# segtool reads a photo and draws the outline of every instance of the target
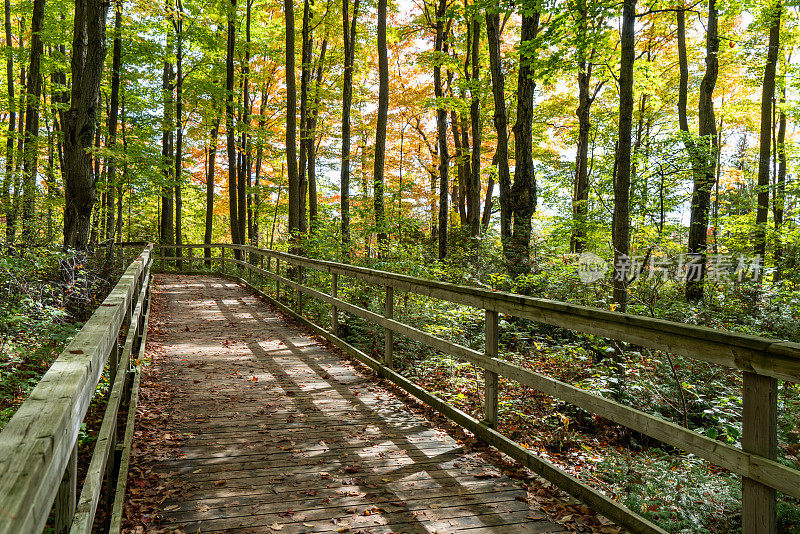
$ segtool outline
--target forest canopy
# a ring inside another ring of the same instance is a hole
[[[103,242],[145,240],[169,244],[221,241],[295,250],[339,259],[466,256],[474,260],[485,251],[497,260],[493,268],[522,292],[532,291],[527,278],[563,261],[573,272],[592,267],[611,307],[625,312],[635,284],[681,292],[686,302],[699,302],[725,285],[783,291],[797,283],[798,199],[794,152],[797,81],[793,50],[797,32],[797,9],[779,2],[612,2],[589,0],[498,2],[349,0],[292,2],[168,0],[164,3],[40,0],[5,3],[6,79],[2,115],[2,207],[6,245],[54,244],[80,249]]]

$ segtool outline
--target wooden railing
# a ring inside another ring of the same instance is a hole
[[[217,272],[233,277],[304,322],[309,327],[446,416],[611,519],[635,532],[665,532],[660,528],[496,431],[498,412],[498,375],[517,382],[702,458],[742,477],[743,533],[762,534],[776,531],[776,490],[800,499],[800,472],[777,462],[777,379],[796,382],[800,379],[800,344],[793,343],[507,293],[457,285],[246,246],[217,244],[211,245],[184,245],[181,258],[172,252],[176,247],[160,248],[159,264],[162,269],[174,261],[185,273],[211,267]],[[743,420],[742,449],[723,443],[673,423],[498,358],[498,314],[514,316],[585,333],[593,334],[733,368],[743,371]],[[485,369],[485,415],[481,422],[436,397],[393,370],[393,333],[400,334]],[[442,339],[393,319],[395,291],[409,292],[485,310],[485,349],[483,353]],[[336,337],[339,311],[354,315],[385,328],[385,346],[383,361],[377,361]],[[344,275],[385,289],[385,305],[383,315],[338,299],[338,280]],[[331,332],[302,317],[303,293],[331,305]],[[330,291],[326,293],[302,284],[304,268],[330,274]],[[296,291],[295,310],[291,310],[277,299],[282,287]],[[208,258],[191,256],[191,249],[216,248],[221,254]],[[286,267],[293,266],[293,280],[285,275]],[[272,281],[271,288],[265,288],[264,277]]]
[[[0,434],[0,534],[38,533],[42,531],[54,508],[53,526],[56,533],[91,533],[98,505],[105,507],[106,529],[119,533],[139,386],[139,374],[130,364],[144,352],[149,311],[151,258],[152,246],[148,246],[130,265],[112,291],[49,369]],[[111,387],[105,412],[80,493],[77,492],[77,445],[82,423],[107,364]],[[128,405],[125,429],[119,428],[118,417],[124,399]]]

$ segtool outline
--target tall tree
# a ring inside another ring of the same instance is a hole
[[[437,102],[437,140],[439,156],[439,200],[438,223],[438,257],[443,260],[447,255],[447,246],[448,218],[449,211],[448,196],[449,184],[448,175],[449,159],[447,137],[447,113],[444,101],[444,90],[442,76],[442,63],[446,54],[444,50],[446,38],[445,27],[445,19],[447,7],[447,0],[439,0],[435,13],[436,18],[435,23],[436,27],[435,48],[436,56],[434,66],[434,90]]]
[[[219,128],[221,120],[215,105],[213,109],[215,116],[212,123],[208,152],[208,163],[206,177],[206,204],[205,217],[204,244],[211,244],[213,229],[214,198],[215,175],[217,150],[218,144]],[[205,248],[204,251],[208,267],[210,263],[211,252],[210,248]]]
[[[308,129],[309,142],[308,143],[308,158],[307,162],[308,170],[309,217],[310,223],[310,228],[312,232],[318,227],[318,204],[316,172],[316,159],[317,131],[322,88],[322,83],[326,51],[327,47],[327,37],[322,40],[314,86],[314,104],[309,118]]]
[[[342,137],[340,185],[341,211],[341,237],[344,255],[349,257],[350,237],[350,170],[351,148],[351,122],[350,118],[353,92],[353,73],[356,38],[356,23],[358,15],[359,0],[354,0],[353,5],[352,21],[348,13],[349,0],[342,0],[342,11],[344,54],[344,68],[342,106],[342,120],[341,133]]]
[[[772,108],[775,95],[776,75],[776,66],[779,52],[782,5],[780,0],[775,0],[769,7],[768,19],[770,24],[767,57],[764,73],[762,88],[760,132],[759,145],[758,186],[755,237],[755,253],[763,267],[766,256],[766,228],[768,215],[770,194],[769,190],[770,178],[770,157],[772,130]],[[759,270],[759,282],[763,271]]]
[[[38,161],[39,102],[42,93],[41,58],[43,51],[43,43],[41,38],[44,16],[45,0],[34,0],[31,21],[30,66],[28,73],[26,96],[24,144],[22,222],[22,239],[29,242],[33,239],[35,222],[34,217],[35,213],[36,184]]]
[[[591,13],[587,0],[576,0],[576,20],[577,42],[575,48],[577,57],[578,105],[576,112],[579,128],[576,152],[575,174],[573,190],[573,225],[570,246],[571,252],[580,253],[585,250],[587,238],[589,183],[588,163],[589,155],[589,136],[591,129],[591,107],[603,85],[603,80],[596,84],[592,91],[592,79],[596,49],[596,30],[602,27],[604,18],[602,12],[598,14],[595,10],[602,7],[593,2]]]
[[[175,88],[176,92],[175,121],[176,130],[175,135],[176,140],[175,145],[175,242],[178,246],[183,244],[182,227],[182,187],[183,179],[182,174],[183,152],[183,73],[183,41],[184,37],[183,20],[184,15],[183,10],[182,0],[176,0],[176,15],[174,21],[174,27],[176,35],[176,71]],[[175,256],[181,257],[182,249],[178,248]]]
[[[238,213],[237,192],[237,173],[234,118],[233,99],[234,79],[235,75],[234,64],[236,33],[236,0],[231,0],[227,5],[227,39],[226,62],[226,95],[225,100],[226,132],[228,167],[229,213],[231,236],[233,243],[239,244],[243,243],[242,237],[239,232],[239,226],[238,217],[245,215]]]
[[[252,0],[246,0],[245,31],[245,49],[244,60],[242,64],[242,105],[240,119],[241,129],[239,161],[237,177],[237,199],[238,231],[241,243],[245,243],[246,239],[250,237],[250,228],[252,227],[251,214],[248,210],[248,194],[247,187],[250,180],[250,150],[249,145],[251,108],[250,93],[250,70],[251,26],[251,16]]]
[[[119,96],[121,61],[122,57],[121,34],[122,6],[121,2],[115,2],[115,11],[114,34],[112,57],[112,74],[108,121],[108,136],[110,153],[108,159],[107,179],[108,187],[107,194],[110,198],[108,202],[110,207],[113,203],[115,190],[118,186],[116,172],[117,162],[116,149],[119,109]],[[106,235],[108,239],[115,239],[114,209],[109,209],[106,219]]]
[[[300,228],[299,198],[300,190],[298,171],[297,146],[297,96],[295,66],[295,21],[293,0],[284,0],[285,22],[285,52],[286,88],[286,131],[285,138],[289,199],[289,232],[294,239]]]
[[[470,229],[470,234],[474,237],[478,236],[480,229],[480,179],[482,130],[480,94],[481,90],[480,73],[480,43],[481,25],[476,4],[471,14],[471,34],[470,61],[472,70],[470,78],[470,95],[471,99],[470,110],[471,133],[472,137],[471,162],[471,173],[468,179],[466,192],[467,200],[467,218]]]
[[[175,17],[173,11],[171,0],[165,0],[165,10],[167,19],[166,30],[166,44],[162,75],[162,102],[163,106],[162,127],[162,161],[164,182],[162,186],[160,234],[161,244],[174,244],[174,170],[174,135],[173,124],[174,104],[173,93],[174,71],[172,60],[174,46],[173,27]]]
[[[620,41],[621,47],[621,55],[619,79],[619,115],[618,138],[616,156],[617,165],[616,179],[614,183],[614,203],[612,236],[615,269],[613,288],[613,296],[617,311],[623,312],[627,310],[627,298],[628,272],[627,267],[631,264],[629,254],[630,209],[629,204],[631,168],[631,137],[634,102],[633,93],[633,72],[635,57],[635,42],[636,0],[623,0],[623,12]]]
[[[378,13],[377,36],[379,80],[379,91],[375,145],[374,164],[374,202],[375,222],[377,230],[378,250],[379,258],[387,254],[388,238],[384,204],[384,184],[387,118],[389,99],[389,81],[388,56],[386,38],[386,20],[387,0],[378,0]]]
[[[706,70],[700,86],[698,113],[698,129],[699,139],[695,142],[689,131],[686,107],[687,98],[688,70],[685,37],[685,13],[683,9],[677,11],[678,40],[680,73],[678,110],[679,114],[679,124],[690,159],[693,173],[693,187],[688,245],[688,253],[694,255],[699,264],[697,279],[687,280],[685,293],[687,300],[701,300],[704,292],[703,287],[705,271],[707,240],[711,194],[716,178],[715,168],[717,157],[717,133],[713,102],[713,92],[716,85],[719,67],[718,58],[719,46],[718,29],[718,15],[715,0],[708,0],[708,20],[706,26]]]
[[[305,233],[308,227],[306,215],[306,200],[308,192],[308,159],[310,138],[308,133],[309,111],[309,96],[312,70],[313,32],[311,25],[313,0],[304,0],[304,7],[302,29],[301,64],[301,78],[300,117],[300,147],[298,177],[298,196],[299,232]]]
[[[508,158],[508,122],[505,104],[505,81],[501,64],[500,47],[501,31],[499,17],[499,3],[487,8],[486,19],[487,37],[489,52],[491,81],[494,105],[493,121],[497,137],[496,159],[497,163],[498,181],[500,193],[501,239],[504,243],[511,238],[511,208],[510,204],[511,188],[511,182]]]
[[[71,62],[72,86],[70,108],[65,117],[65,138],[64,142],[65,172],[64,247],[83,250],[88,246],[91,213],[95,198],[96,177],[93,173],[89,151],[96,127],[97,107],[99,92],[106,52],[106,17],[109,4],[102,0],[76,0],[74,23],[73,45]]]
[[[530,252],[531,220],[537,204],[537,195],[532,153],[532,131],[535,83],[534,76],[534,56],[533,42],[538,33],[540,13],[537,8],[522,3],[522,22],[520,42],[520,63],[517,88],[518,99],[517,106],[517,119],[513,129],[515,136],[515,168],[514,181],[511,191],[511,210],[513,214],[513,231],[511,239],[504,242],[504,247],[509,249],[506,253],[506,258],[510,258],[509,272],[516,275],[530,272]]]
[[[784,213],[786,201],[786,188],[787,166],[786,143],[787,117],[785,107],[786,100],[785,71],[781,83],[781,95],[777,137],[776,144],[778,167],[775,179],[776,183],[773,198],[773,219],[775,231],[775,242],[773,254],[774,269],[773,276],[773,282],[778,283],[783,279],[783,264],[784,248],[782,234],[784,222]]]
[[[11,196],[13,185],[14,144],[16,124],[16,117],[14,77],[12,30],[11,25],[11,7],[10,0],[5,0],[4,24],[6,43],[6,63],[7,93],[9,105],[9,117],[6,141],[5,173],[3,181],[3,205],[6,224],[6,240],[7,244],[13,244],[16,232],[13,214],[13,202]]]

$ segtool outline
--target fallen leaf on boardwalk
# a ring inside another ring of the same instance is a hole
[[[218,487],[222,486],[226,484],[226,480],[219,480],[214,482],[214,486]]]
[[[277,522],[270,525],[271,530],[279,531],[282,530],[284,526],[279,524]]]
[[[210,510],[210,507],[206,505],[201,505],[197,507],[197,510],[200,512],[206,512]]]

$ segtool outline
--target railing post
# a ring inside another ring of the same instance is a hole
[[[280,302],[280,282],[276,277],[275,284],[275,290],[276,300]],[[280,258],[276,258],[276,263],[275,272],[277,276],[280,276]]]
[[[303,301],[303,294],[299,287],[296,291],[296,313],[302,317]],[[303,281],[303,273],[302,266],[297,265],[296,270],[296,280],[299,285],[302,285]]]
[[[259,266],[260,270],[259,275],[259,288],[262,292],[264,289],[263,279],[264,261],[264,256],[263,254],[259,254]]]
[[[119,363],[119,343],[118,338],[116,338],[109,354],[109,366],[110,384],[113,384],[117,374]],[[127,328],[124,330],[127,331]]]
[[[334,303],[332,306],[331,329],[332,334],[336,335],[338,330],[338,309]],[[338,273],[332,273],[331,286],[331,296],[334,298],[338,298]]]
[[[226,250],[224,246],[220,246],[221,254],[221,272],[223,275],[226,271],[226,255],[225,250]]]
[[[485,387],[484,391],[485,403],[484,409],[485,415],[484,423],[493,428],[497,424],[498,402],[498,375],[494,372],[488,370],[484,370]],[[498,354],[498,315],[497,311],[485,310],[485,353],[488,358],[496,358]]]
[[[384,329],[385,342],[384,359],[384,365],[390,368],[393,368],[393,336],[394,332],[390,328],[386,327]],[[385,317],[389,319],[393,319],[394,301],[393,286],[389,285],[385,285]]]
[[[756,454],[772,460],[777,459],[777,379],[745,371],[743,375],[743,429],[741,445],[743,451]],[[776,530],[776,518],[777,514],[775,489],[743,476],[742,481],[742,534],[774,534]]]
[[[164,272],[165,270],[165,263],[166,249],[162,246],[163,247],[159,247],[159,250],[161,258],[161,271]]]
[[[67,462],[66,468],[55,499],[55,513],[54,530],[56,534],[64,534],[69,532],[73,517],[76,509],[77,493],[77,442],[73,447],[72,451]]]

